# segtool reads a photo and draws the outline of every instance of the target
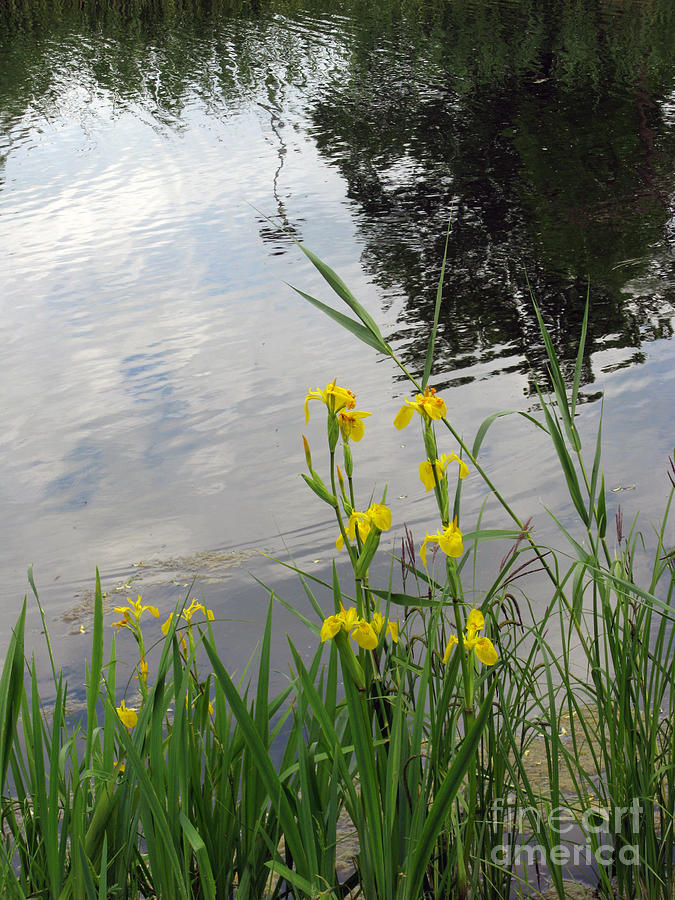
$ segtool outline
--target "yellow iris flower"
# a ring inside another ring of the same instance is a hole
[[[191,618],[196,612],[201,611],[206,617],[207,621],[214,621],[215,617],[213,611],[195,600],[193,600],[188,608],[183,610],[179,617],[185,619],[190,626],[191,622]],[[162,632],[166,635],[168,632],[175,613],[172,612],[161,628]]]
[[[345,609],[341,602],[341,613],[343,628],[346,632],[350,632],[358,624],[359,620],[357,611],[355,607],[350,607],[349,609]]]
[[[380,531],[387,531],[392,525],[392,514],[390,509],[382,504],[374,504],[365,511],[353,511],[349,518],[347,528],[347,535],[350,541],[355,541],[357,530],[361,540],[365,540],[373,526]],[[336,540],[336,547],[342,550],[343,538],[341,533]]]
[[[456,524],[456,519],[445,528],[432,535],[427,534],[420,550],[420,555],[423,563],[426,567],[426,546],[428,542],[437,543],[442,551],[448,556],[456,558],[461,556],[463,552],[463,546],[462,533]]]
[[[309,420],[309,404],[310,400],[317,399],[324,403],[330,412],[335,414],[346,408],[349,410],[354,408],[355,404],[355,395],[351,390],[343,388],[337,385],[336,380],[331,383],[327,384],[325,390],[318,389],[308,392],[304,402],[305,418],[305,425]]]
[[[485,623],[484,617],[481,611],[474,608],[469,614],[466,625],[466,632],[468,637],[474,637],[477,632],[483,630]]]
[[[138,723],[138,716],[136,710],[133,708],[127,708],[124,700],[122,700],[120,706],[116,708],[119,717],[125,727],[130,730]]]
[[[342,436],[345,441],[353,440],[357,442],[361,440],[364,434],[365,430],[364,424],[361,420],[371,415],[370,412],[356,410],[346,411],[340,412],[338,418],[339,425]]]
[[[335,637],[339,633],[342,628],[343,622],[340,614],[334,614],[325,619],[321,628],[320,637],[322,643]]]
[[[427,421],[432,420],[439,420],[445,416],[447,411],[445,401],[441,398],[436,396],[436,392],[434,388],[426,387],[424,394],[416,394],[415,401],[410,401],[406,398],[403,406],[401,407],[394,420],[394,426],[399,430],[404,429],[410,422],[415,410]]]
[[[142,598],[139,594],[136,602],[127,597],[128,606],[122,607],[115,607],[115,611],[122,614],[123,618],[117,622],[113,623],[113,627],[116,627],[118,631],[123,627],[134,629],[134,625],[138,628],[143,612],[148,611],[154,618],[159,618],[159,611],[155,606],[147,605],[143,606],[141,603]]]
[[[477,658],[484,664],[489,666],[494,665],[498,658],[496,650],[490,639],[484,636],[479,637],[478,632],[483,630],[485,624],[483,615],[478,609],[472,609],[467,619],[464,646],[468,653],[474,652]],[[457,636],[452,635],[449,640],[443,656],[443,664],[447,662],[455,645],[459,644]]]
[[[390,633],[393,642],[398,644],[399,634],[399,627],[397,622],[387,621],[379,612],[375,612],[371,624],[378,637],[382,629],[386,624],[386,631]]]
[[[368,518],[366,512],[361,512],[355,511],[350,514],[346,531],[349,540],[354,541],[356,537],[357,529],[360,538],[364,540],[370,531],[370,523]],[[341,550],[343,546],[343,539],[342,534],[339,534],[336,540],[336,545],[337,549]]]
[[[372,523],[378,530],[383,531],[389,530],[392,523],[392,514],[390,509],[383,504],[373,504],[369,508],[366,513],[369,517]]]
[[[469,469],[465,462],[459,458],[455,453],[450,454],[442,454],[441,458],[436,460],[432,467],[430,460],[426,460],[419,465],[419,474],[426,491],[429,491],[435,487],[434,468],[436,472],[436,477],[439,483],[442,479],[444,473],[450,463],[454,461],[458,462],[459,466],[459,477],[463,480],[469,473]]]

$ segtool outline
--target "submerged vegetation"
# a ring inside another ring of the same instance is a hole
[[[348,559],[346,577],[337,561],[327,582],[298,569],[310,611],[292,610],[314,636],[317,653],[308,661],[290,644],[291,676],[281,694],[270,695],[270,650],[275,604],[291,605],[272,590],[256,669],[235,682],[218,654],[210,608],[188,596],[175,611],[161,612],[137,599],[119,607],[106,660],[102,592],[97,576],[91,657],[86,670],[86,713],[76,720],[69,715],[67,686],[52,664],[56,699],[47,709],[40,698],[35,660],[24,657],[25,604],[13,633],[0,682],[0,778],[2,787],[0,885],[4,897],[95,898],[364,898],[374,900],[538,896],[537,867],[545,867],[556,896],[563,899],[569,870],[580,866],[603,898],[671,898],[675,882],[675,637],[672,608],[675,560],[665,532],[675,487],[675,460],[653,477],[671,481],[661,524],[651,536],[608,516],[600,430],[588,454],[575,424],[588,316],[586,309],[571,386],[565,383],[544,319],[534,306],[547,354],[551,393],[538,384],[538,413],[516,413],[550,439],[569,498],[569,509],[552,511],[563,547],[542,546],[480,464],[481,450],[500,411],[481,424],[471,445],[456,434],[444,399],[431,387],[441,285],[423,370],[416,378],[393,353],[374,320],[329,267],[302,248],[353,316],[303,294],[340,326],[399,366],[413,388],[391,426],[420,430],[420,488],[436,501],[425,539],[417,543],[407,528],[385,581],[374,566],[382,535],[395,527],[385,494],[359,483],[354,447],[367,453],[369,411],[357,409],[354,393],[334,380],[305,396],[306,421],[320,413],[326,424],[323,459],[304,437],[307,485],[336,519],[336,558]],[[468,474],[483,481],[508,520],[502,528],[483,527],[485,508],[463,508],[462,486]],[[139,647],[134,683],[120,684],[115,644],[130,637]],[[546,777],[535,779],[527,759],[538,748]],[[503,559],[495,565],[483,547],[503,544]],[[358,847],[346,862],[341,844],[355,835]],[[527,589],[536,574],[538,599]]]

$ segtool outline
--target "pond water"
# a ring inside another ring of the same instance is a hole
[[[437,527],[433,504],[416,476],[422,450],[418,434],[393,430],[392,419],[408,391],[397,370],[310,307],[287,284],[333,299],[291,238],[299,239],[336,269],[380,324],[386,339],[415,372],[422,369],[448,219],[452,223],[433,385],[443,392],[454,426],[470,441],[484,417],[497,409],[535,410],[532,372],[542,374],[542,353],[529,293],[537,298],[563,360],[574,360],[587,290],[592,304],[578,427],[590,442],[603,409],[609,512],[644,513],[644,526],[662,512],[667,460],[673,449],[675,280],[675,15],[669,1],[576,4],[567,2],[340,3],[326,1],[165,16],[151,23],[105,15],[14,22],[0,31],[0,289],[3,427],[0,436],[2,614],[13,623],[26,588],[26,567],[31,561],[61,665],[76,669],[87,650],[91,585],[98,565],[110,607],[138,593],[167,612],[190,583],[215,611],[225,659],[240,668],[259,636],[268,598],[250,572],[306,610],[296,578],[259,554],[289,554],[322,577],[334,555],[335,524],[299,477],[305,466],[300,434],[307,433],[319,468],[324,422],[317,405],[305,427],[303,397],[334,378],[357,392],[358,408],[374,411],[355,454],[362,503],[386,484],[395,519],[389,550],[407,521],[418,539]],[[543,504],[571,515],[547,445],[525,424],[508,418],[496,424],[481,457],[488,472],[543,538],[555,532]],[[308,652],[315,639],[281,609],[275,659],[283,670],[286,630]],[[474,520],[487,491],[473,474],[465,491],[465,517]],[[32,613],[30,640],[40,646],[39,619]]]

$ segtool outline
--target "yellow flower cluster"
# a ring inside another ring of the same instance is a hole
[[[478,632],[483,630],[485,623],[484,617],[480,610],[472,609],[467,619],[465,634],[463,638],[464,647],[467,653],[475,653],[476,657],[484,664],[489,666],[494,665],[498,658],[496,650],[490,639],[484,636],[479,637]],[[453,634],[448,641],[443,658],[443,662],[447,663],[453,649],[459,642],[457,637]]]
[[[349,633],[359,646],[368,650],[372,650],[376,648],[379,642],[379,636],[383,629],[390,634],[394,643],[398,643],[398,623],[388,621],[378,612],[374,613],[371,623],[359,617],[355,608],[345,609],[342,603],[340,613],[327,617],[324,621],[320,633],[322,643],[333,638],[342,631]]]
[[[392,525],[392,514],[390,509],[383,504],[372,504],[367,511],[354,511],[350,514],[347,527],[347,535],[350,541],[355,541],[357,531],[361,539],[365,540],[372,528],[382,531],[387,531]],[[336,547],[342,550],[343,538],[340,533],[336,541]]]

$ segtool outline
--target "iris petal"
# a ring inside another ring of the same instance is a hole
[[[466,628],[467,634],[472,637],[477,631],[481,631],[484,627],[485,623],[484,617],[480,610],[472,609],[467,619]]]
[[[449,658],[454,647],[458,642],[457,637],[453,635],[450,638],[446,647],[442,660],[444,664],[448,662]]]
[[[401,430],[409,425],[414,411],[414,405],[407,403],[401,407],[394,420],[394,426],[399,430]]]
[[[427,492],[435,487],[435,481],[433,468],[430,460],[426,460],[419,465],[419,472],[422,483]]]
[[[498,658],[497,653],[491,641],[486,637],[482,637],[476,640],[475,651],[476,655],[481,662],[489,666],[494,665]]]
[[[340,616],[336,615],[333,615],[326,618],[323,623],[320,634],[321,641],[324,642],[327,640],[331,639],[342,629],[342,621]]]
[[[368,622],[361,620],[353,631],[352,636],[359,646],[364,649],[371,650],[375,649],[378,644],[378,639],[377,635],[372,627]]]
[[[391,527],[392,521],[392,514],[390,509],[383,504],[373,504],[368,510],[366,514],[374,526],[381,531],[387,531]]]

